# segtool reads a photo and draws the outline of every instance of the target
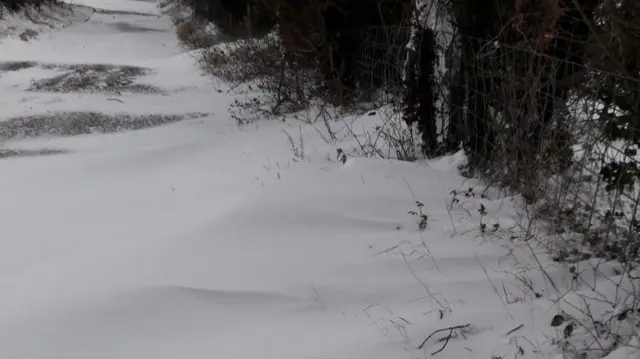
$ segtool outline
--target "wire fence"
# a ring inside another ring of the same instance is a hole
[[[407,67],[409,28],[367,28],[359,51],[360,87],[386,89],[406,86],[402,96],[418,91],[417,104],[427,109],[417,121],[433,121],[421,129],[438,133],[423,136],[422,141],[438,141],[440,145],[463,143],[473,169],[492,185],[515,190],[529,202],[530,217],[523,232],[528,243],[532,240],[549,250],[554,260],[567,264],[578,279],[580,271],[589,269],[613,282],[616,290],[599,288],[597,282],[574,284],[593,297],[573,309],[583,311],[578,316],[584,319],[578,327],[588,329],[584,341],[570,341],[567,335],[557,345],[581,358],[600,358],[635,333],[618,324],[623,321],[610,311],[594,314],[591,299],[608,304],[610,308],[640,308],[640,295],[637,289],[623,290],[624,277],[638,279],[633,272],[640,261],[640,62],[635,54],[640,54],[639,41],[622,42],[620,33],[605,37],[601,32],[596,40],[577,31],[553,31],[525,32],[526,26],[518,25],[515,31],[506,26],[496,38],[484,39],[447,34],[453,40],[448,48],[437,48],[442,42],[422,42],[416,50],[419,66],[418,83],[404,82],[402,75]],[[621,264],[619,274],[602,274],[598,265],[610,261]],[[636,327],[640,318],[629,321]],[[640,28],[635,35],[640,40]]]
[[[433,117],[437,134],[430,136],[440,142],[464,140],[489,163],[482,174],[493,184],[508,186],[521,192],[532,201],[544,200],[546,215],[553,215],[554,232],[578,232],[587,237],[599,236],[618,240],[625,245],[624,252],[637,251],[640,244],[637,237],[640,232],[640,192],[637,187],[640,174],[640,72],[610,71],[599,58],[580,50],[586,47],[586,39],[572,34],[564,36],[557,32],[544,34],[533,41],[520,34],[515,38],[510,34],[490,40],[451,35],[452,47],[436,49],[428,81],[433,90],[432,97],[425,102],[434,106]],[[406,65],[410,28],[405,26],[387,27],[377,26],[364,29],[358,55],[358,84],[365,89],[396,89],[406,87],[402,77]],[[580,252],[594,252],[594,246],[585,246]],[[415,51],[421,56],[426,52],[419,48]],[[609,240],[599,244],[610,246]]]
[[[543,233],[563,240],[544,243],[562,244],[551,252],[558,261],[574,263],[592,257],[614,259],[622,263],[640,263],[640,146],[640,24],[628,20],[619,26],[639,27],[632,31],[623,31],[600,19],[595,24],[602,27],[595,39],[580,29],[583,18],[571,18],[564,9],[552,9],[550,16],[559,20],[552,29],[541,17],[537,14],[519,14],[500,28],[496,25],[498,13],[484,18],[491,34],[484,38],[425,30],[412,39],[415,47],[408,48],[412,33],[411,26],[371,26],[345,36],[349,41],[334,45],[321,41],[310,48],[283,47],[281,41],[245,41],[233,55],[213,53],[213,59],[223,58],[226,67],[213,60],[212,73],[224,78],[225,72],[242,81],[258,79],[260,90],[272,97],[266,101],[269,112],[278,116],[310,106],[317,96],[321,105],[339,103],[362,99],[353,95],[352,79],[358,90],[375,94],[377,104],[393,106],[390,118],[397,121],[379,132],[366,135],[361,143],[362,153],[389,157],[381,148],[403,159],[415,159],[414,133],[421,132],[421,141],[431,155],[455,151],[463,147],[469,160],[468,175],[480,175],[490,185],[518,193],[531,204],[533,222],[548,226]],[[619,336],[611,327],[601,330],[612,321],[602,320],[591,332],[598,336],[584,342],[581,358],[594,358],[615,346]],[[261,117],[265,101],[261,100],[239,104],[238,124],[246,123],[245,106],[250,110],[249,119]],[[306,61],[281,61],[288,50]],[[471,25],[455,27],[459,31],[479,26],[475,20],[483,16],[474,14]],[[332,116],[321,112],[326,128],[331,133]],[[639,293],[627,307],[640,308]],[[419,131],[406,130],[409,120],[415,121]],[[618,11],[624,1],[613,1],[611,11]],[[621,308],[627,305],[616,298],[611,308]],[[316,46],[332,51],[316,53]],[[333,48],[339,50],[339,56],[331,56]],[[636,36],[636,42],[621,39]],[[327,62],[332,73],[323,68]],[[398,107],[404,116],[396,116]]]
[[[410,38],[410,28],[403,26],[386,27],[384,26],[374,26],[363,29],[360,36],[359,48],[357,52],[358,84],[363,88],[368,89],[384,87],[403,86],[402,75],[406,58],[406,46]]]

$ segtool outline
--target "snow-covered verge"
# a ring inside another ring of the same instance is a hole
[[[5,358],[332,358],[497,358],[557,358],[569,319],[556,328],[549,324],[576,296],[559,303],[549,299],[576,287],[570,265],[552,262],[544,250],[522,240],[524,223],[519,197],[509,197],[458,175],[462,154],[426,162],[412,163],[356,157],[361,144],[352,135],[366,133],[385,120],[383,111],[346,119],[334,127],[338,140],[327,143],[324,125],[306,124],[292,118],[281,121],[256,121],[240,130],[227,111],[237,98],[200,75],[193,57],[178,45],[170,19],[150,10],[151,3],[122,0],[85,2],[99,9],[87,21],[49,33],[30,42],[8,39],[0,45],[0,137],[3,146],[0,164],[0,286],[0,357]],[[584,272],[585,278],[607,284],[609,278]],[[615,264],[603,263],[602,273],[615,273]],[[338,147],[348,154],[344,164],[336,158]],[[151,87],[159,91],[137,91]]]

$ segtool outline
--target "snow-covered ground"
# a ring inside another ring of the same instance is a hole
[[[559,309],[546,299],[556,292],[545,278],[554,278],[557,285],[571,285],[567,267],[550,263],[543,251],[535,261],[529,247],[518,245],[519,200],[489,191],[485,198],[478,183],[461,178],[456,167],[465,159],[458,155],[420,164],[351,157],[343,164],[336,160],[336,149],[354,145],[348,138],[334,145],[326,144],[313,126],[295,122],[262,121],[241,130],[229,116],[228,107],[235,99],[199,73],[192,57],[178,46],[170,19],[160,14],[156,3],[126,0],[85,0],[78,4],[98,8],[87,21],[44,33],[28,43],[12,36],[0,43],[0,134],[4,156],[0,164],[0,358],[129,359],[160,358],[288,358],[377,359],[430,357],[434,351],[441,358],[555,358],[554,339],[561,337],[549,324]],[[416,201],[423,202],[427,223],[425,231],[418,230]],[[439,332],[418,349],[423,340],[438,329],[469,324],[465,328]],[[358,118],[356,127],[371,126],[376,116]],[[532,263],[545,265],[548,274],[524,269]],[[168,121],[149,119],[151,115],[172,115]],[[298,151],[293,151],[283,130],[290,134]],[[107,114],[118,126],[103,125]]]

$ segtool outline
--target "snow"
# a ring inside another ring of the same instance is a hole
[[[616,350],[606,357],[606,359],[636,359],[640,358],[640,349],[639,351],[640,344],[636,336],[629,344],[622,347]]]
[[[94,112],[113,115],[204,114],[161,126],[134,131],[6,138],[2,147],[21,150],[59,149],[68,153],[39,156],[0,159],[0,289],[0,358],[41,358],[268,358],[422,358],[446,346],[437,356],[443,358],[555,358],[558,350],[551,342],[559,335],[549,325],[559,306],[543,298],[535,298],[520,281],[526,274],[539,292],[553,296],[553,290],[542,273],[530,269],[535,251],[551,277],[561,282],[569,275],[565,266],[551,262],[543,251],[515,241],[521,221],[520,199],[489,191],[483,197],[480,183],[460,177],[457,167],[465,161],[462,154],[416,164],[353,156],[358,144],[344,130],[337,143],[327,144],[320,137],[321,128],[291,119],[284,122],[263,120],[240,130],[226,111],[237,95],[221,91],[215,81],[200,75],[193,57],[178,45],[169,17],[160,16],[155,3],[125,0],[83,0],[82,5],[98,8],[87,21],[46,33],[29,43],[11,38],[0,43],[0,62],[36,61],[32,67],[0,73],[2,126],[15,116]],[[77,64],[107,64],[146,67],[152,72],[130,81],[157,86],[162,93],[41,92],[27,91],[32,82],[66,73]],[[435,330],[469,323],[446,344],[447,330],[416,349]],[[371,128],[381,120],[377,115],[350,119],[354,129]],[[417,211],[417,200],[428,217],[426,229],[421,232],[409,211]],[[338,146],[348,154],[345,165],[335,160]],[[299,155],[295,158],[283,130],[291,134]],[[499,230],[482,233],[480,223]],[[487,214],[477,215],[483,205]]]

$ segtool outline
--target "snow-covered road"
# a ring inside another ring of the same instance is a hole
[[[419,343],[436,329],[467,323],[471,326],[439,355],[446,358],[552,357],[551,338],[538,342],[555,312],[521,290],[514,274],[517,253],[501,245],[508,234],[481,236],[476,212],[482,202],[487,209],[486,224],[510,228],[519,220],[512,198],[461,198],[460,207],[450,208],[452,190],[468,190],[474,183],[464,183],[457,171],[460,155],[421,164],[350,158],[345,165],[330,159],[336,149],[322,141],[311,126],[303,126],[305,157],[295,162],[282,129],[297,135],[299,123],[262,122],[241,132],[226,111],[234,99],[199,72],[192,57],[178,46],[169,18],[160,14],[156,3],[125,0],[87,0],[84,4],[99,9],[85,22],[44,33],[30,43],[7,37],[0,46],[0,97],[2,146],[11,155],[0,160],[0,359],[32,359],[292,358],[376,359],[425,357],[443,346],[435,338],[418,351]],[[420,200],[429,219],[427,229],[421,234],[410,212]],[[148,120],[150,115],[172,115],[170,121]],[[16,123],[31,128],[30,133],[17,129]],[[118,125],[106,126],[102,114]],[[97,129],[111,134],[87,134]],[[506,335],[521,324],[525,327]]]

